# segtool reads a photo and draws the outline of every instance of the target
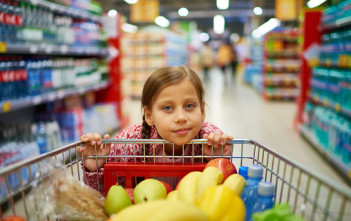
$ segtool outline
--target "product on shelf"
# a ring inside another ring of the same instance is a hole
[[[296,98],[298,93],[298,74],[300,66],[298,46],[298,38],[299,32],[293,29],[284,29],[280,30],[274,30],[266,34],[264,41],[264,56],[262,75],[262,90],[263,96],[267,99],[288,100]]]
[[[155,27],[147,27],[140,31],[132,34],[124,34],[122,40],[122,55],[121,65],[124,76],[127,80],[128,87],[131,87],[129,95],[135,98],[140,98],[141,96],[142,88],[144,83],[150,74],[155,70],[161,67],[167,66],[186,65],[188,57],[187,46],[186,40],[182,36],[167,30],[162,30],[158,28],[154,31]]]
[[[323,10],[321,17],[321,45],[319,57],[319,65],[313,68],[311,77],[308,79],[310,83],[307,95],[307,101],[304,107],[302,122],[300,129],[302,135],[314,146],[316,150],[323,154],[327,160],[337,168],[345,175],[346,180],[351,181],[351,109],[351,81],[350,50],[351,22],[350,18],[351,8],[351,0],[345,0],[335,4]]]

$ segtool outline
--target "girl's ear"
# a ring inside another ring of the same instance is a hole
[[[148,108],[144,107],[145,120],[146,122],[150,127],[153,126],[153,120],[152,122],[151,112]]]
[[[201,115],[202,123],[205,119],[205,104],[203,101],[203,104],[201,106]]]

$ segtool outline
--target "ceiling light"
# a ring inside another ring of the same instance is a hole
[[[130,4],[134,4],[138,2],[138,0],[123,0],[127,3]]]
[[[253,13],[256,15],[262,15],[263,11],[261,7],[256,7],[253,9]]]
[[[280,20],[279,20],[275,18],[272,18],[265,23],[261,25],[261,26],[257,28],[252,32],[252,36],[255,38],[259,38],[266,34],[267,33],[280,25]]]
[[[108,11],[108,15],[109,17],[113,17],[117,16],[118,13],[117,12],[115,9],[112,9]]]
[[[178,11],[178,14],[181,16],[187,16],[189,12],[187,8],[182,7],[182,9],[181,7]]]
[[[216,34],[222,34],[224,32],[225,26],[225,18],[221,15],[216,15],[215,17],[214,15],[213,22],[213,29]]]
[[[138,27],[134,25],[128,23],[124,23],[122,26],[122,30],[129,33],[134,33],[138,31]]]
[[[229,0],[217,0],[216,2],[217,8],[221,10],[225,10],[228,9],[229,5]]]
[[[202,32],[200,35],[200,40],[203,42],[205,42],[209,40],[209,34],[205,32]]]
[[[310,8],[313,8],[318,6],[325,2],[327,0],[311,0],[307,2],[307,6]]]
[[[162,16],[159,16],[155,18],[155,23],[160,26],[165,28],[169,26],[170,23],[169,20]]]

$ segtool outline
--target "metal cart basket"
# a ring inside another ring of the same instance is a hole
[[[228,157],[238,169],[242,165],[246,166],[257,164],[264,167],[263,179],[276,185],[275,203],[289,203],[294,213],[302,216],[307,220],[351,220],[351,189],[342,186],[279,154],[267,147],[253,140],[239,139],[230,140],[233,152],[231,157],[221,155],[211,156],[212,158],[221,157]],[[82,169],[83,161],[76,156],[77,148],[81,146],[83,142],[77,142],[46,153],[0,169],[0,218],[9,215],[20,215],[29,220],[51,219],[42,213],[38,218],[39,205],[41,203],[36,201],[36,197],[31,196],[33,187],[46,178],[48,173],[47,166],[53,162],[62,162],[65,168],[76,178],[82,182],[86,182],[85,174]],[[197,145],[202,145],[208,141],[204,139],[191,140],[190,144],[192,148],[191,156],[176,155],[168,156],[145,155],[145,146],[150,145],[159,145],[164,148],[167,141],[163,140],[129,140],[109,139],[102,141],[104,145],[111,143],[124,147],[128,146],[135,150],[138,146],[144,153],[140,155],[135,152],[126,154],[125,148],[121,155],[90,157],[95,159],[103,157],[106,161],[117,161],[118,170],[110,170],[110,174],[105,164],[105,188],[108,188],[107,179],[111,178],[111,175],[136,177],[163,176],[166,172],[158,169],[164,166],[166,171],[173,168],[180,173],[174,176],[182,177],[191,170],[202,170],[208,157],[202,153],[196,155],[194,150]],[[166,157],[171,159],[171,163],[162,163]],[[98,177],[99,183],[103,183],[102,177]],[[174,162],[181,157],[181,162]],[[132,163],[124,163],[131,160]],[[127,171],[134,166],[133,170]],[[115,177],[111,182],[115,182]],[[102,188],[101,184],[97,188]],[[32,217],[34,212],[36,216]],[[185,162],[190,160],[190,163]]]

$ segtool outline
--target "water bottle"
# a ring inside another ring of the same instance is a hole
[[[260,182],[258,186],[258,196],[257,200],[254,205],[253,209],[253,213],[260,213],[268,209],[269,209],[273,208],[274,202],[274,198],[275,188],[274,184],[267,182]]]
[[[263,167],[262,167],[258,165],[251,165],[248,170],[248,177],[246,186],[245,186],[243,191],[241,197],[245,205],[246,211],[246,221],[250,220],[252,214],[254,203],[256,202],[258,193],[258,185],[262,178],[263,171]]]
[[[239,169],[239,175],[243,176],[245,179],[246,181],[248,178],[248,167],[246,166],[241,166]]]
[[[40,149],[40,154],[42,154],[48,152],[48,148],[46,132],[45,124],[41,122],[39,122],[36,126],[36,140],[38,145]]]

